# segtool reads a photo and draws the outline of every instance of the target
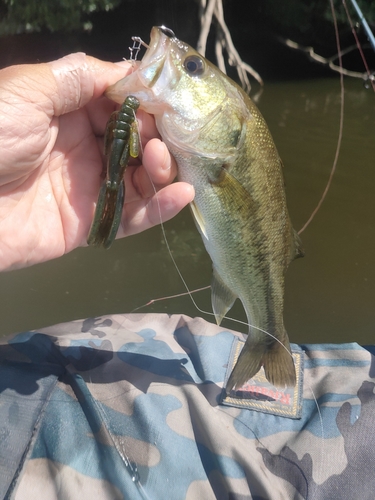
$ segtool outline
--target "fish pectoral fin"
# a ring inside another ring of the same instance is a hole
[[[211,285],[211,296],[212,306],[216,321],[218,325],[219,325],[226,314],[231,308],[233,304],[237,297],[226,285],[218,274],[214,268],[213,275]]]
[[[212,166],[206,173],[209,181],[212,187],[216,192],[220,199],[222,205],[229,213],[234,212],[242,215],[248,219],[250,213],[254,212],[255,203],[250,193],[245,184],[236,177],[231,170],[232,165],[224,163],[226,164]]]
[[[208,238],[206,230],[204,221],[200,211],[194,201],[190,202],[190,207],[194,218],[201,232],[208,241]]]

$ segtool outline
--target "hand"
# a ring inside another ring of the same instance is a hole
[[[93,216],[100,185],[103,166],[103,138],[107,119],[117,105],[103,96],[105,89],[132,71],[130,64],[125,62],[117,64],[109,63],[78,53],[47,64],[13,66],[0,70],[0,270],[22,267],[57,257],[85,244]],[[159,139],[153,118],[140,110],[137,114],[143,147],[143,165],[135,164],[128,167],[125,175],[126,197],[119,237],[139,232],[159,223],[176,215],[195,196],[192,186],[182,182],[171,184],[176,174],[176,164],[164,144]]]

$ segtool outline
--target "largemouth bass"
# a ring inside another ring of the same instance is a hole
[[[240,387],[263,366],[267,380],[277,386],[293,386],[295,382],[295,369],[283,320],[284,278],[289,263],[302,253],[299,239],[292,227],[287,210],[281,161],[267,126],[257,107],[240,87],[186,43],[177,39],[172,31],[164,27],[153,27],[151,33],[150,46],[134,72],[108,89],[106,93],[109,98],[121,104],[128,95],[136,96],[140,102],[140,108],[154,115],[160,135],[177,161],[179,180],[191,183],[195,189],[195,200],[190,204],[195,221],[213,265],[212,290],[212,306],[218,325],[237,299],[241,300],[250,325],[247,340],[227,383],[227,392]]]

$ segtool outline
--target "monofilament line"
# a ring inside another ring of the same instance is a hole
[[[162,217],[160,205],[158,198],[156,197],[156,201],[160,223],[161,228],[163,236],[169,255],[178,274],[193,304],[197,310],[201,313],[211,316],[215,317],[214,313],[201,309],[195,301],[189,288],[174,258],[169,244],[167,239]],[[281,345],[292,358],[292,355],[284,344],[275,336],[263,329],[247,322],[226,316],[225,315],[225,319],[232,321],[238,324],[244,325],[255,329],[269,336]],[[147,169],[145,169],[149,178],[151,185],[156,196],[157,191],[155,186]]]

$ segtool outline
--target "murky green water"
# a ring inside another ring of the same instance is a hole
[[[356,340],[361,343],[375,343],[375,263],[373,258],[375,245],[375,96],[371,90],[366,91],[358,81],[346,80],[344,135],[337,172],[328,196],[316,218],[302,235],[306,256],[291,264],[287,278],[285,321],[292,342],[342,342]],[[30,268],[0,275],[1,317],[1,334],[36,328],[74,319],[117,312],[129,312],[153,299],[180,293],[185,291],[168,253],[160,228],[155,228],[147,232],[119,241],[107,252],[91,248],[79,249],[62,258]],[[300,228],[313,210],[326,184],[334,158],[339,128],[340,89],[338,79],[267,84],[258,104],[268,123],[284,163],[289,209],[296,229]],[[211,266],[188,210],[165,225],[167,238],[180,270],[190,289],[209,285],[211,277]],[[211,319],[196,310],[188,296],[157,302],[141,310],[198,315]],[[198,305],[205,310],[210,310],[210,291],[206,290],[195,295]],[[230,314],[245,320],[240,304],[236,304]],[[245,332],[245,327],[236,327]]]

